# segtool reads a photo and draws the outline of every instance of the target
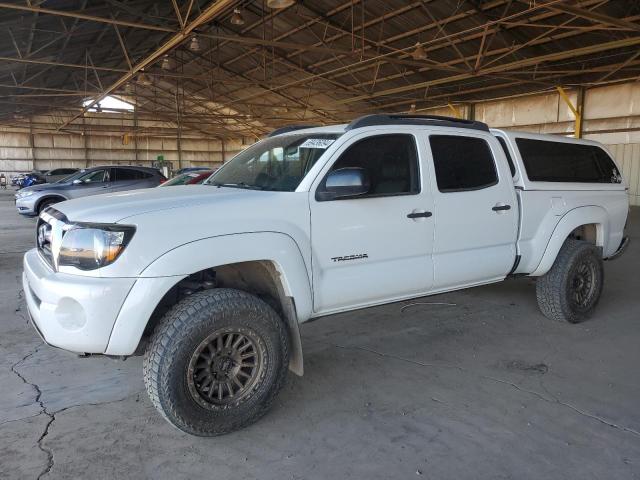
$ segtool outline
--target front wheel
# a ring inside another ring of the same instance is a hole
[[[540,309],[545,316],[553,320],[578,323],[588,318],[593,312],[600,298],[604,281],[604,273],[602,257],[598,248],[590,243],[573,239],[567,239],[561,249],[551,269],[544,275],[537,280],[536,289],[538,304]]]
[[[199,436],[214,436],[237,430],[254,422],[267,412],[286,379],[288,365],[289,341],[283,322],[272,308],[260,299],[245,292],[229,289],[213,289],[194,294],[181,301],[167,313],[154,333],[144,358],[144,380],[150,399],[166,420],[182,431]]]

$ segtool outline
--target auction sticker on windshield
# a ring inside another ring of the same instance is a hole
[[[315,139],[311,138],[302,143],[299,148],[307,148],[326,149],[336,140],[332,139]]]

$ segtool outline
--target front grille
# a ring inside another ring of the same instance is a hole
[[[53,267],[53,260],[51,244],[52,238],[52,225],[48,223],[41,217],[37,221],[36,236],[36,245],[39,252],[51,267]]]
[[[38,220],[36,230],[36,245],[39,252],[43,258],[51,267],[55,269],[53,254],[54,249],[53,246],[54,241],[58,247],[64,233],[64,228],[68,221],[64,215],[56,209],[49,207],[41,214]]]

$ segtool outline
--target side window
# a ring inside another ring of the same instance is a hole
[[[105,180],[105,175],[106,171],[104,170],[98,170],[96,171],[90,172],[80,178],[80,180],[84,183],[97,183],[104,182]]]
[[[515,166],[507,145],[505,139],[502,137],[498,136],[495,138],[497,138],[504,152],[507,159],[512,177],[515,176],[516,172]]]
[[[359,141],[349,147],[332,166],[331,171],[351,167],[357,167],[366,170],[370,180],[371,186],[368,196],[375,196],[405,194],[414,194],[419,192],[418,157],[414,137],[407,134],[393,134],[369,137]]]
[[[429,139],[434,163],[437,185],[440,192],[453,192],[483,189],[498,183],[498,179],[493,156],[488,143],[480,138],[451,135],[431,135]]]
[[[621,183],[621,176],[614,163],[604,150],[599,146],[575,143],[550,141],[522,138],[518,138],[516,142],[519,150],[528,176],[531,181],[561,182],[598,183]]]
[[[138,180],[144,178],[144,174],[140,171],[132,169],[115,168],[115,181],[125,181]]]

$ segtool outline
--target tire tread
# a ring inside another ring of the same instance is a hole
[[[239,290],[220,288],[198,292],[187,297],[178,303],[167,313],[156,327],[144,356],[143,367],[143,379],[152,404],[169,423],[188,433],[201,436],[214,436],[241,428],[256,421],[269,410],[276,396],[285,384],[289,355],[289,339],[282,320],[272,308],[254,295]],[[193,322],[192,317],[203,310],[213,310],[218,314],[224,315],[232,309],[250,309],[269,319],[277,332],[282,350],[282,365],[277,365],[278,372],[274,386],[269,390],[269,394],[254,408],[249,416],[229,425],[224,425],[217,432],[204,429],[199,425],[187,422],[186,418],[180,414],[179,408],[171,399],[170,385],[162,368],[164,359],[177,355],[180,344],[179,340],[188,335],[190,331],[198,327],[198,322]]]

